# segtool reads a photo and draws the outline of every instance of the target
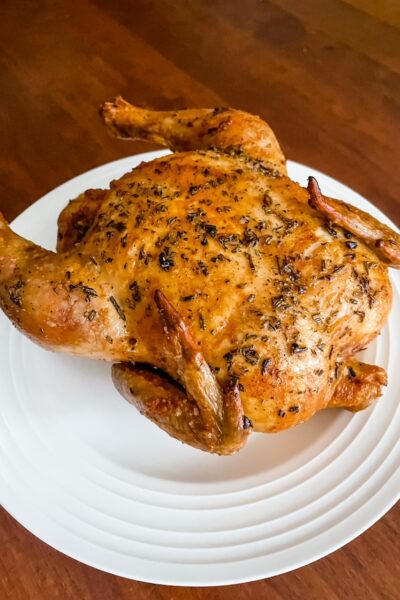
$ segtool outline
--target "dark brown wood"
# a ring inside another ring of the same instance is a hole
[[[398,0],[207,0],[47,0],[2,0],[0,7],[0,208],[10,220],[47,191],[87,169],[126,155],[151,148],[140,143],[125,143],[108,137],[97,116],[97,107],[103,100],[120,93],[134,103],[158,109],[228,105],[261,115],[272,125],[288,157],[328,173],[362,193],[400,224],[400,152],[398,139],[400,128],[400,12]],[[400,598],[399,524],[400,510],[398,505],[361,537],[330,556],[295,572],[260,582],[212,589],[183,589],[132,582],[96,571],[60,554],[32,536],[4,512],[0,510],[0,598],[15,600],[69,599],[206,600],[286,599]]]

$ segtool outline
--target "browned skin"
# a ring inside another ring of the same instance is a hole
[[[221,454],[231,454],[239,450],[246,442],[251,429],[250,421],[244,420],[243,410],[237,380],[229,380],[224,391],[224,407],[225,417],[220,431],[214,432],[214,426],[206,424],[196,401],[192,400],[186,391],[156,372],[131,363],[119,363],[113,365],[113,379],[117,388],[126,399],[137,407],[140,412],[174,437],[197,448]]]
[[[387,385],[387,376],[383,368],[372,365],[365,364],[353,359],[348,359],[346,366],[348,370],[348,376],[340,378],[335,390],[334,394],[328,405],[329,408],[344,407],[353,412],[365,409],[380,395],[381,387]]]
[[[89,189],[75,199],[70,201],[60,215],[58,221],[58,229],[57,252],[61,253],[70,250],[82,240],[92,223],[98,211],[101,201],[105,198],[107,191],[99,189]]]
[[[349,231],[360,238],[375,251],[378,256],[386,263],[395,268],[400,268],[400,236],[387,226],[380,223],[377,227],[377,221],[367,213],[342,201],[332,199],[322,195],[315,177],[309,177],[308,190],[310,194],[309,205],[320,211],[326,218]]]
[[[60,216],[58,254],[50,253],[15,235],[1,219],[0,224],[0,301],[5,312],[24,333],[48,349],[119,362],[112,368],[115,385],[139,410],[176,438],[204,450],[228,455],[243,446],[250,431],[277,432],[305,421],[320,409],[339,406],[358,411],[380,395],[387,376],[382,368],[359,363],[350,357],[374,338],[386,321],[393,297],[386,266],[399,266],[396,256],[371,243],[371,239],[385,240],[393,248],[400,242],[398,234],[381,225],[375,219],[340,202],[324,198],[312,181],[309,193],[287,177],[282,153],[270,128],[258,118],[228,109],[183,111],[171,113],[144,111],[119,100],[104,104],[101,113],[111,132],[124,137],[140,137],[166,144],[174,150],[186,150],[142,164],[112,184],[110,191],[92,190],[70,203]]]
[[[286,174],[286,161],[273,132],[269,125],[258,117],[245,112],[226,108],[181,110],[174,112],[165,112],[149,111],[132,105],[119,97],[112,101],[104,103],[100,109],[100,113],[111,134],[122,139],[140,139],[153,142],[172,149],[176,152],[217,148],[233,155],[243,155],[256,161],[267,162],[268,166]]]

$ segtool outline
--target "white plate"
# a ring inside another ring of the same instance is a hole
[[[400,392],[399,275],[393,272],[394,306],[386,328],[365,353],[364,359],[387,368],[390,382],[382,399],[370,409],[353,416],[346,411],[324,411],[305,424],[278,435],[253,434],[246,448],[234,457],[211,456],[176,442],[144,418],[114,390],[108,364],[50,353],[41,349],[17,332],[1,313],[0,318],[0,502],[15,518],[38,537],[68,555],[102,570],[138,580],[175,585],[218,585],[248,581],[280,574],[318,559],[348,542],[373,524],[396,502],[400,487],[400,421],[398,400]],[[115,161],[75,178],[46,195],[15,220],[13,229],[51,249],[55,246],[57,216],[68,200],[89,187],[103,187],[139,163],[164,153],[156,152]],[[314,173],[326,193],[350,201],[390,224],[387,218],[359,195],[332,179],[305,166],[289,162],[290,176],[304,184],[308,175]]]

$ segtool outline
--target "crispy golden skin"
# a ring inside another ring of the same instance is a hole
[[[58,229],[57,252],[62,252],[70,250],[82,240],[92,224],[97,213],[101,202],[105,198],[107,191],[99,189],[89,189],[78,197],[70,202],[61,213],[58,220]]]
[[[196,110],[160,113],[136,108],[119,99],[103,105],[101,113],[111,133],[127,138],[143,138],[170,146],[177,153],[142,164],[111,184],[110,190],[90,190],[69,204],[60,216],[58,254],[48,252],[15,235],[2,219],[0,223],[0,300],[3,309],[16,326],[47,349],[114,361],[113,376],[117,388],[149,418],[179,440],[210,452],[229,454],[243,446],[251,430],[275,433],[309,419],[316,411],[329,407],[343,407],[354,411],[367,407],[386,383],[385,370],[356,361],[351,357],[377,335],[387,319],[393,297],[386,266],[400,267],[399,235],[363,212],[323,196],[312,178],[307,191],[287,178],[284,158],[271,129],[257,117],[229,109]]]

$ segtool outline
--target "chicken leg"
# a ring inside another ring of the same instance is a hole
[[[0,212],[0,306],[16,326],[32,339],[47,349],[109,360],[125,358],[127,351],[135,358],[135,354],[130,345],[124,322],[120,319],[110,298],[114,298],[106,283],[99,276],[99,266],[94,259],[81,253],[71,253],[56,254],[20,237],[11,230]]]
[[[279,173],[286,174],[286,161],[273,132],[267,124],[258,117],[244,112],[227,108],[205,109],[194,109],[164,112],[147,110],[131,105],[120,97],[103,104],[100,109],[100,114],[111,134],[122,139],[137,139],[151,141],[176,151],[215,149],[248,159],[254,160]]]
[[[329,403],[327,408],[344,408],[352,412],[356,412],[367,408],[375,399],[381,395],[381,387],[387,385],[387,375],[384,369],[378,366],[362,363],[354,359],[347,359],[339,368],[339,382]]]

